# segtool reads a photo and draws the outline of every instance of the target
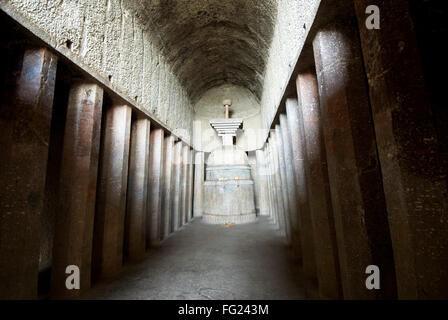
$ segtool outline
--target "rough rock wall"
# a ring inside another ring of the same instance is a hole
[[[268,131],[274,118],[285,89],[296,64],[299,56],[320,4],[321,0],[278,0],[277,20],[271,45],[269,52],[269,56],[265,71],[263,89],[261,100],[261,108],[263,119],[263,124]]]
[[[139,8],[139,1],[133,0],[13,0],[1,0],[0,8],[36,35],[108,87],[118,93],[129,102],[186,141],[190,141],[193,115],[193,108],[187,93],[156,45],[155,37],[160,37],[160,35],[152,33],[136,14]]]
[[[156,43],[162,50],[195,104],[207,89],[224,84],[233,84],[247,88],[260,99],[263,80],[263,73],[267,59],[277,12],[277,0],[128,0],[125,5],[135,3],[137,15],[146,26],[155,33],[161,34]]]

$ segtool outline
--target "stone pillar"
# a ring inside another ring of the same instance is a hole
[[[317,32],[313,43],[319,87],[330,185],[338,245],[344,298],[353,299],[393,298],[395,294],[395,284],[392,252],[380,172],[377,157],[375,141],[370,115],[370,111],[365,78],[356,28],[356,22],[350,16]],[[367,290],[365,284],[366,275],[365,270],[368,265],[377,265],[381,271],[381,290]]]
[[[270,138],[268,137],[265,150],[266,161],[269,171],[268,180],[269,188],[270,210],[270,218],[274,221],[272,221],[275,225],[276,223],[276,218],[275,220],[276,210],[275,202],[273,178],[274,173],[272,168],[271,155],[271,147]]]
[[[268,203],[269,205],[268,184],[267,180],[268,178],[268,174],[267,165],[265,159],[265,153],[263,149],[259,149],[261,150],[256,150],[256,174],[258,175],[259,189],[259,209],[260,207],[259,214],[261,216],[269,216],[269,210]]]
[[[285,163],[283,153],[282,151],[283,147],[281,137],[281,129],[279,125],[275,125],[275,132],[271,133],[272,137],[273,145],[272,143],[274,157],[278,164],[277,168],[276,181],[276,186],[278,202],[278,206],[281,208],[279,217],[279,226],[283,230],[287,243],[291,245],[291,231],[290,226],[289,207],[287,187],[286,178]]]
[[[164,157],[162,193],[162,214],[161,229],[162,233],[161,238],[164,239],[168,237],[171,232],[172,206],[172,193],[173,185],[172,181],[174,148],[174,142],[175,138],[171,135],[165,138],[164,147]]]
[[[182,153],[181,172],[181,203],[180,208],[181,208],[180,212],[181,214],[179,223],[179,227],[181,227],[186,223],[187,207],[187,185],[188,173],[187,175],[188,169],[188,154],[189,148],[187,145],[183,145]]]
[[[271,149],[270,144],[268,141],[265,145],[265,159],[268,170],[268,174],[267,176],[268,180],[269,192],[269,212],[270,216],[273,221],[274,225],[276,222],[276,209],[274,193],[273,177],[274,173],[272,168],[271,155]]]
[[[65,129],[67,116],[67,105],[69,98],[70,90],[76,82],[74,79],[71,84],[63,81],[57,81],[55,88],[55,94],[53,100],[53,108],[51,124],[51,129],[48,153],[46,172],[44,198],[42,213],[40,219],[41,226],[40,235],[39,274],[38,294],[43,296],[50,297],[53,256],[53,248],[55,233],[56,216],[60,210],[59,205],[60,200],[59,191],[64,142]]]
[[[99,183],[94,228],[94,252],[93,256],[94,270],[94,275],[96,279],[112,277],[116,275],[121,268],[123,260],[123,251],[126,204],[130,132],[132,110],[129,106],[116,104],[109,107],[106,111],[105,123],[103,127],[102,145],[100,165]]]
[[[186,155],[186,165],[185,163],[186,170],[186,174],[185,181],[186,179],[185,199],[185,223],[188,223],[190,219],[189,214],[190,205],[189,202],[190,192],[189,188],[190,184],[190,177],[191,157],[191,152],[189,147],[188,147]]]
[[[312,250],[312,238],[305,237],[305,234],[301,234],[301,222],[299,218],[305,221],[302,217],[302,213],[298,207],[299,200],[298,198],[296,177],[291,144],[288,125],[288,120],[285,114],[280,114],[280,131],[282,148],[280,151],[283,158],[282,163],[284,163],[285,179],[285,190],[287,194],[291,231],[291,242],[294,256],[300,259],[302,255],[302,246],[304,250],[309,246]],[[310,279],[309,277],[309,272],[306,273],[307,281],[308,283]],[[308,258],[312,257],[312,252],[306,252],[310,254]],[[310,259],[310,266],[312,260]]]
[[[298,121],[301,120],[299,115],[300,111],[296,99],[290,98],[286,100],[287,120],[288,126],[287,135],[291,137],[292,143],[292,148],[294,173],[297,184],[297,200],[300,214],[301,238],[303,260],[303,270],[307,283],[307,289],[317,289],[316,259],[315,254],[315,242],[309,206],[307,183],[307,178],[305,170],[305,165],[307,161],[306,156],[306,151],[304,139],[303,125]]]
[[[69,96],[62,153],[58,199],[59,204],[55,219],[55,231],[53,243],[53,253],[51,277],[51,296],[55,298],[67,298],[76,297],[91,287],[91,266],[96,195],[101,126],[101,119],[103,99],[103,89],[96,84],[79,82],[71,87]],[[67,290],[65,283],[67,278],[66,269],[68,265],[77,265],[80,270],[80,290]]]
[[[164,131],[163,129],[155,129],[151,131],[150,142],[149,178],[148,202],[147,223],[147,232],[146,241],[147,247],[156,247],[160,245],[161,214],[162,204],[162,179],[163,175]]]
[[[146,249],[146,217],[148,206],[147,200],[148,196],[149,158],[150,136],[150,121],[145,117],[137,117],[132,121],[131,134],[131,141],[129,163],[129,172],[127,198],[127,207],[125,233],[125,257],[131,260],[139,260],[144,256]]]
[[[175,143],[174,150],[173,175],[173,183],[172,194],[173,192],[172,201],[172,231],[177,231],[179,227],[180,222],[181,208],[181,173],[182,151],[182,141],[178,141],[180,142]]]
[[[446,168],[442,168],[438,140],[431,113],[431,107],[426,88],[413,24],[407,1],[399,0],[391,2],[382,0],[375,3],[381,10],[381,30],[368,30],[365,26],[366,15],[365,10],[370,3],[364,0],[354,1],[358,19],[361,43],[370,91],[370,99],[386,198],[396,268],[399,299],[448,299],[448,207],[446,177]]]
[[[203,213],[203,186],[204,180],[205,164],[204,153],[200,151],[195,152],[194,168],[194,217],[202,217]]]
[[[290,198],[288,187],[288,178],[286,168],[287,163],[285,159],[284,150],[284,143],[282,135],[282,128],[278,123],[275,127],[275,134],[277,154],[279,161],[279,170],[281,181],[281,191],[283,198],[284,211],[285,227],[287,231],[286,236],[288,244],[292,245],[293,236],[292,221],[292,217],[289,196]]]
[[[268,145],[269,149],[269,158],[271,177],[272,202],[274,211],[273,210],[274,217],[273,215],[274,222],[277,226],[281,233],[281,234],[285,235],[284,224],[284,220],[280,218],[283,217],[283,201],[282,197],[278,193],[279,191],[278,184],[280,180],[279,177],[279,172],[278,157],[275,156],[273,144],[275,143],[273,138],[274,132],[271,132],[271,136],[270,136]]]
[[[325,146],[323,142],[319,98],[318,94],[317,79],[315,73],[307,73],[298,75],[297,82],[297,92],[300,108],[294,100],[287,101],[287,111],[290,124],[291,136],[304,146],[306,161],[302,161],[306,176],[306,184],[308,195],[309,210],[315,239],[314,244],[319,295],[321,299],[342,299],[342,292],[336,238],[329,186]],[[303,136],[299,137],[298,132],[302,132]]]
[[[277,214],[277,204],[275,200],[275,195],[274,174],[275,174],[272,162],[272,154],[270,143],[266,143],[266,147],[265,151],[266,157],[266,162],[268,166],[269,172],[268,178],[269,188],[269,199],[270,205],[269,203],[271,217],[274,221],[272,222],[276,223],[278,221],[276,220]]]
[[[57,62],[57,57],[46,49],[29,49],[24,51],[9,72],[3,99],[0,109],[0,144],[2,153],[0,157],[0,182],[2,190],[0,196],[0,299],[33,299],[37,297],[37,288],[39,264],[40,218],[42,213],[50,134]]]
[[[187,192],[188,198],[187,196],[188,202],[187,211],[188,213],[187,218],[187,222],[188,222],[192,219],[193,209],[193,170],[194,150],[190,148],[189,151],[189,155],[188,176],[188,194]]]
[[[247,151],[248,157],[247,155],[250,168],[250,175],[254,183],[254,197],[255,207],[257,215],[259,215],[260,209],[260,196],[259,179],[257,167],[256,151],[249,151],[248,153]]]

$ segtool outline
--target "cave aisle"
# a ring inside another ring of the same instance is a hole
[[[300,284],[301,276],[282,238],[268,218],[261,217],[253,224],[225,226],[204,224],[198,218],[186,225],[178,232],[163,242],[158,250],[149,251],[142,262],[126,266],[116,279],[101,283],[93,288],[83,299],[216,299],[305,299],[304,291]]]

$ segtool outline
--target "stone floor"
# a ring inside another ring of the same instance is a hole
[[[163,242],[160,248],[149,253],[143,262],[125,267],[118,278],[96,285],[84,298],[89,299],[304,299],[305,295],[300,283],[300,276],[281,237],[267,218],[263,218],[252,224],[228,226],[208,225],[197,219]]]

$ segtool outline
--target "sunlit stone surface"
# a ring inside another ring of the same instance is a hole
[[[242,123],[242,119],[227,119],[217,119],[209,121],[211,125],[218,133],[218,135],[222,137],[223,145],[214,150],[210,155],[207,162],[206,173],[206,180],[204,184],[204,210],[203,221],[207,223],[218,224],[225,224],[229,223],[236,224],[248,223],[256,220],[254,185],[251,175],[251,169],[249,165],[247,154],[233,145],[233,138]],[[225,106],[230,101],[226,101]]]

